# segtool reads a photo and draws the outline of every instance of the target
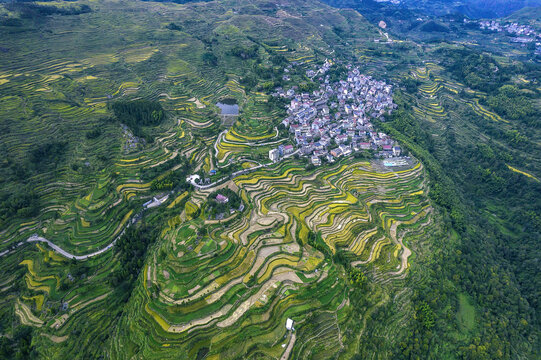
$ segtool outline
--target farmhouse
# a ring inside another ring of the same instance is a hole
[[[369,150],[371,146],[370,143],[366,142],[361,142],[359,145],[361,149],[365,150]]]
[[[284,154],[286,155],[290,154],[294,152],[294,149],[292,145],[286,145],[284,148]]]
[[[342,150],[341,152],[340,148],[336,148],[332,150],[331,150],[330,154],[334,157],[340,157],[342,154]]]
[[[286,328],[288,331],[292,331],[294,330],[293,323],[294,325],[294,321],[291,319],[289,317],[286,321]]]
[[[280,156],[280,153],[278,149],[273,149],[269,151],[269,159],[274,162],[278,161]]]
[[[218,194],[216,197],[216,201],[219,203],[225,204],[226,203],[229,201],[228,197],[225,196],[221,194]]]

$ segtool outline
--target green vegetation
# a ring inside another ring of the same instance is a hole
[[[38,167],[45,167],[50,164],[60,162],[62,158],[66,151],[67,146],[67,142],[63,141],[55,141],[53,142],[47,143],[40,145],[36,148],[30,152],[30,156],[29,159],[31,163]]]
[[[222,213],[229,214],[231,210],[237,211],[240,206],[242,201],[238,194],[232,190],[227,188],[212,192],[208,196],[208,200],[207,205],[210,211],[211,216],[215,217],[217,213],[218,214]],[[226,198],[227,198],[226,202],[221,201],[221,202],[217,200],[218,194]]]
[[[496,95],[488,97],[486,103],[497,113],[503,117],[512,120],[517,120],[525,122],[529,127],[539,127],[538,120],[541,115],[541,112],[533,105],[534,97],[531,95],[526,95],[513,85],[503,85],[498,91]]]
[[[462,327],[466,330],[472,330],[475,325],[475,309],[466,295],[460,294],[458,298],[459,300],[459,311],[457,314],[458,320]]]
[[[254,358],[327,359],[535,359],[540,350],[540,306],[538,266],[541,223],[539,143],[539,64],[503,56],[452,42],[471,40],[456,25],[444,20],[418,22],[408,10],[392,12],[404,22],[388,23],[392,42],[354,10],[333,8],[313,2],[257,0],[253,2],[232,0],[198,3],[90,1],[0,4],[0,53],[0,105],[0,270],[0,358],[84,359],[89,358],[227,359]],[[286,116],[286,99],[270,96],[277,86],[302,92],[314,90],[317,83],[306,77],[306,71],[328,59],[334,62],[328,74],[331,82],[344,79],[348,64],[359,65],[363,73],[392,81],[396,110],[374,125],[397,141],[410,158],[401,167],[387,167],[369,151],[315,168],[300,156],[269,165],[268,150],[295,141],[280,123]],[[220,117],[216,102],[235,98],[241,114],[228,123]],[[391,35],[405,25],[432,42],[416,43]],[[216,185],[200,188],[185,182],[194,173]],[[59,247],[63,253],[34,238],[34,233]],[[285,330],[287,318],[294,319],[295,332]],[[389,16],[386,12],[373,11],[371,20]],[[218,194],[228,197],[227,203],[215,200]]]
[[[65,16],[85,14],[91,12],[90,6],[86,4],[77,4],[69,6],[61,6],[38,4],[31,2],[20,1],[22,2],[13,2],[5,7],[9,10],[19,13],[21,18],[26,19],[31,19],[35,21],[41,17],[53,15],[60,15]]]
[[[531,324],[538,322],[538,303],[530,282],[534,273],[530,258],[535,251],[537,221],[530,216],[539,209],[539,201],[528,202],[523,199],[538,199],[540,188],[536,181],[509,168],[509,162],[527,164],[536,168],[531,156],[537,151],[537,146],[530,142],[538,138],[537,125],[529,121],[516,121],[509,115],[525,106],[535,112],[533,105],[518,101],[515,108],[509,108],[509,112],[488,108],[497,104],[493,98],[511,93],[520,97],[509,82],[515,70],[507,70],[493,59],[468,54],[460,66],[465,70],[471,64],[497,66],[504,72],[509,71],[507,76],[496,77],[477,68],[472,71],[445,73],[444,68],[431,64],[424,69],[413,71],[413,77],[423,82],[412,95],[402,93],[401,110],[394,112],[389,121],[379,125],[398,138],[427,167],[432,185],[431,198],[446,210],[445,221],[458,232],[450,235],[448,244],[437,243],[446,254],[444,266],[439,267],[438,276],[443,276],[450,282],[428,282],[425,292],[414,298],[421,315],[429,308],[435,319],[433,328],[427,328],[422,320],[411,328],[415,336],[408,342],[401,343],[403,356],[426,354],[426,348],[436,334],[449,333],[447,325],[436,320],[445,318],[446,309],[458,305],[457,315],[460,327],[449,339],[458,338],[471,343],[460,348],[464,357],[493,358],[512,357],[510,344],[522,344],[525,350],[536,352],[535,346],[529,350],[531,342],[522,336],[526,333],[537,334]],[[475,71],[489,86],[481,88],[495,95],[463,90],[450,77],[467,84]],[[449,114],[442,116],[431,110],[436,102],[449,108]],[[472,295],[472,300],[452,296],[458,290]],[[519,313],[507,311],[514,304],[529,309]],[[492,310],[487,313],[476,312],[474,303]],[[488,327],[495,322],[512,323],[511,328],[507,326]],[[455,249],[448,248],[453,241],[459,241]],[[444,58],[441,63],[449,65],[449,58]],[[424,339],[420,347],[416,339]],[[526,91],[529,96],[539,96]],[[471,97],[481,99],[472,102]],[[463,54],[471,53],[464,49]],[[412,112],[418,116],[408,115]]]
[[[137,228],[129,228],[119,239],[115,245],[115,252],[118,252],[120,268],[112,273],[110,277],[111,284],[116,290],[117,296],[121,296],[125,303],[128,299],[139,273],[143,267],[148,246],[155,240],[156,236],[145,223]]]
[[[115,115],[117,120],[130,127],[130,128],[136,136],[143,136],[144,134],[141,128],[143,126],[151,126],[160,124],[165,117],[164,110],[159,102],[143,100],[135,100],[133,101],[117,101],[112,104],[111,108]]]
[[[444,60],[443,64],[452,75],[473,89],[489,92],[495,91],[499,86],[510,78],[509,71],[506,67],[499,66],[493,58],[487,55],[478,53],[468,49],[449,49],[445,48],[440,51]]]
[[[435,21],[430,21],[420,26],[420,30],[424,32],[440,32],[447,33],[450,31],[449,28]]]

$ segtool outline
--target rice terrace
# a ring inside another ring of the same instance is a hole
[[[413,8],[409,1],[389,2],[280,0],[148,1],[130,0],[0,1],[0,287],[0,359],[537,359],[540,352],[539,249],[541,188],[539,122],[541,111],[540,58],[534,41],[517,50],[490,33],[470,14],[441,15],[426,3]],[[536,33],[535,8],[525,8],[498,20],[524,38]]]

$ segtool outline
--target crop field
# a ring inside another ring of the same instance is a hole
[[[235,178],[234,182],[249,206],[241,215],[223,224],[210,225],[209,221],[199,218],[172,226],[164,233],[138,281],[136,291],[119,331],[111,341],[112,357],[123,357],[133,349],[145,349],[143,354],[165,358],[185,353],[186,358],[209,351],[208,358],[234,358],[244,354],[263,354],[270,357],[279,357],[291,342],[294,356],[314,355],[317,347],[313,335],[318,332],[329,341],[323,347],[325,352],[339,350],[338,339],[342,336],[340,328],[347,320],[349,309],[347,291],[342,279],[346,275],[308,242],[308,232],[316,232],[334,254],[339,249],[346,253],[347,261],[363,270],[370,278],[383,283],[403,277],[408,271],[412,245],[432,227],[432,210],[427,200],[423,169],[419,163],[394,171],[387,170],[379,163],[346,161],[308,173],[295,162],[285,162],[277,166]],[[285,321],[288,317],[293,319],[304,334],[296,339],[286,334]],[[209,230],[207,235],[201,235],[199,229],[205,225]],[[320,319],[315,323],[307,322],[307,318]],[[148,337],[148,328],[154,329]]]
[[[157,193],[151,190],[152,182],[162,180],[177,167],[173,166],[148,178],[144,174],[164,167],[181,157],[187,159],[194,170],[216,168],[232,157],[244,169],[257,165],[259,160],[266,159],[270,146],[263,143],[278,141],[276,126],[280,119],[276,109],[268,110],[266,94],[256,91],[247,92],[239,81],[246,71],[244,61],[228,54],[239,43],[250,43],[244,32],[250,32],[257,38],[276,33],[279,46],[261,43],[260,55],[265,59],[277,52],[298,63],[314,61],[313,46],[326,47],[320,36],[294,43],[281,36],[299,32],[288,27],[276,32],[279,24],[257,24],[240,20],[226,12],[218,18],[182,5],[133,3],[127,6],[114,1],[105,1],[98,4],[107,10],[72,16],[53,16],[43,23],[23,25],[42,27],[37,31],[1,36],[0,45],[10,53],[0,61],[0,102],[2,166],[23,169],[11,177],[2,178],[3,191],[8,194],[16,192],[23,177],[26,189],[39,200],[39,212],[29,219],[12,216],[1,224],[1,268],[11,274],[1,281],[0,314],[41,329],[43,336],[37,337],[36,344],[47,357],[70,357],[77,353],[77,346],[69,341],[73,331],[80,332],[81,339],[105,339],[116,309],[122,300],[108,279],[120,266],[111,245],[141,214],[141,205]],[[290,233],[287,242],[277,224],[262,223],[261,229],[274,228],[285,247],[261,250],[270,257],[252,269],[261,243],[258,230],[248,230],[238,217],[230,229],[214,229],[209,238],[199,241],[188,230],[193,222],[200,227],[201,219],[196,216],[201,200],[184,191],[172,196],[165,207],[173,213],[164,236],[176,250],[175,257],[147,264],[149,282],[165,286],[160,297],[146,306],[144,314],[168,323],[180,332],[187,316],[180,309],[169,318],[164,309],[191,291],[195,297],[189,304],[198,310],[190,316],[196,321],[223,310],[222,327],[228,327],[245,313],[229,314],[224,310],[232,295],[244,300],[247,312],[257,301],[257,290],[274,300],[258,305],[261,318],[268,309],[286,311],[303,311],[307,300],[292,299],[282,303],[277,300],[276,285],[291,278],[300,283],[300,278],[283,269],[299,269],[299,276],[314,276],[314,268],[324,269],[321,255],[312,250],[304,256]],[[109,104],[117,100],[142,98],[159,102],[168,114],[167,120],[149,131],[155,140],[146,146],[128,147],[133,136],[112,120]],[[217,144],[218,154],[212,151],[220,121],[214,103],[225,97],[236,98],[244,115]],[[216,33],[222,34],[219,55],[220,67],[208,66],[200,57],[208,50],[200,35],[207,32],[208,20],[231,23],[216,28]],[[68,143],[64,156],[49,159],[50,164],[28,163],[29,155],[39,147],[62,141]],[[207,258],[206,270],[189,284],[182,276],[183,269],[194,265],[197,258],[190,251]],[[217,286],[212,292],[222,291],[226,297],[203,306],[202,293],[191,290],[197,283],[201,287]],[[264,289],[240,290],[250,270],[263,282]],[[168,29],[166,24],[183,22],[193,19],[205,19],[188,32]],[[60,253],[41,242],[26,242],[35,233],[64,251]],[[314,28],[320,24],[316,14],[311,14]],[[97,254],[83,261],[69,258]],[[166,14],[158,23],[153,16],[160,12]],[[280,285],[280,292],[297,291]],[[258,143],[256,152],[248,151],[253,143]],[[178,234],[185,234],[186,238],[177,244]],[[52,34],[44,42],[40,33]],[[248,251],[248,243],[260,245]],[[224,242],[228,235],[238,240]],[[233,263],[242,265],[233,273]],[[145,296],[148,288],[137,288]],[[172,265],[173,259],[182,259],[177,265]],[[90,352],[96,354],[100,349],[92,348]],[[340,17],[337,12],[326,16]],[[56,2],[50,6],[65,6]]]
[[[30,195],[12,201],[36,200],[38,211],[29,215],[21,211],[0,221],[0,268],[7,274],[0,282],[0,318],[34,328],[33,345],[44,358],[150,358],[169,359],[302,358],[329,359],[339,352],[351,357],[358,352],[366,328],[378,329],[381,312],[400,309],[388,322],[398,326],[414,316],[409,285],[423,278],[422,268],[411,281],[412,269],[419,266],[427,240],[441,228],[428,196],[429,188],[426,168],[412,156],[404,166],[386,167],[381,159],[346,159],[314,168],[298,155],[271,165],[268,150],[292,143],[288,133],[280,129],[285,110],[273,104],[266,78],[257,77],[250,85],[249,75],[265,69],[282,78],[283,67],[291,65],[289,85],[309,80],[305,75],[310,65],[341,54],[353,55],[367,74],[378,75],[392,63],[392,52],[373,44],[383,36],[353,10],[313,10],[309,3],[284,4],[261,9],[232,1],[188,4],[78,0],[73,4],[88,4],[95,11],[75,16],[50,16],[33,31],[0,30],[11,37],[0,37],[0,49],[8,49],[8,56],[0,60],[0,136],[2,200],[20,191]],[[417,96],[408,95],[413,113],[435,129],[435,152],[442,152],[436,139],[453,126],[459,135],[471,129],[466,121],[463,128],[448,121],[468,109],[486,121],[508,126],[509,122],[484,105],[485,95],[448,78],[440,65],[427,61],[399,74],[389,74],[396,80],[408,77],[419,81]],[[157,230],[137,270],[125,283],[114,281],[126,266],[116,242],[131,230],[151,224]],[[167,115],[160,124],[133,129],[117,121],[112,104],[140,100],[158,103]],[[226,188],[238,194],[244,205],[215,219],[209,210],[210,194]],[[227,98],[238,102],[240,114],[228,127],[223,125],[216,103]],[[459,320],[469,332],[476,328],[474,307],[463,298]],[[197,174],[212,184],[203,189],[186,185],[186,175]],[[510,160],[508,170],[538,181],[538,175]],[[255,59],[234,52],[257,47]],[[295,321],[295,332],[287,331],[284,324],[289,317]],[[399,329],[376,334],[371,336],[394,337]],[[165,199],[163,204],[146,208],[156,198]],[[344,40],[336,34],[341,29],[352,36]],[[47,155],[47,148],[59,149],[59,156]],[[351,274],[362,274],[363,282]]]
[[[465,119],[476,118],[478,122],[494,128],[498,127],[500,131],[513,132],[520,128],[520,124],[511,121],[497,114],[486,105],[487,94],[470,88],[452,79],[445,71],[443,67],[431,62],[426,62],[423,67],[414,68],[404,77],[417,80],[419,85],[415,94],[405,94],[405,98],[411,101],[413,114],[429,124],[433,133],[434,149],[439,156],[446,156],[447,154],[440,145],[442,136],[446,136],[449,132],[456,134],[456,141],[462,146],[469,146],[471,134],[479,132],[476,124]],[[509,170],[516,172],[514,166],[508,164]],[[530,162],[537,163],[536,159],[528,156]]]
[[[447,101],[453,101],[469,107],[478,115],[489,121],[502,122],[509,122],[503,118],[479,104],[479,100],[487,96],[483,93],[469,89],[466,89],[464,85],[444,77],[442,73],[442,67],[432,63],[426,63],[424,68],[419,68],[412,70],[410,74],[411,78],[419,80],[421,83],[418,90],[422,100],[418,102],[414,109],[415,113],[420,115],[430,122],[442,121],[448,115],[443,104]],[[472,98],[468,99],[464,99],[456,96],[449,96],[449,94],[457,94],[462,91],[466,91]]]

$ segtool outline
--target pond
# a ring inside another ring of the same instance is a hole
[[[216,104],[221,110],[221,115],[235,115],[233,116],[239,115],[239,107],[235,98],[227,98],[222,100]]]

